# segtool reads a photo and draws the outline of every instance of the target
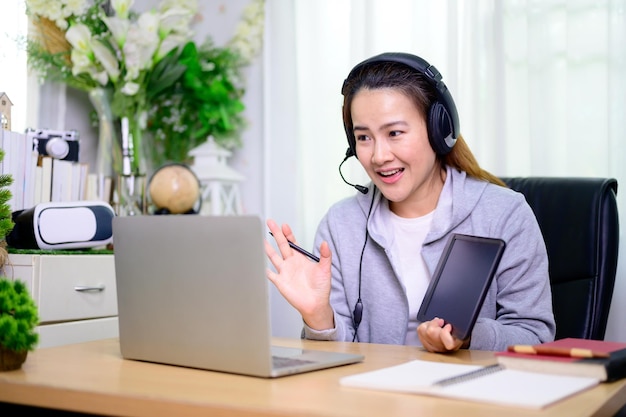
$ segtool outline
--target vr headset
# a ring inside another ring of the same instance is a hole
[[[6,240],[8,246],[19,249],[80,249],[104,246],[112,242],[112,221],[115,216],[115,212],[109,204],[99,201],[76,201],[72,202],[58,202],[40,203],[29,209],[12,212],[12,219],[15,225],[12,231],[7,235]]]

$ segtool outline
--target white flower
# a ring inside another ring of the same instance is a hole
[[[179,33],[190,38],[193,33],[189,27],[190,22],[193,19],[194,13],[188,9],[177,7],[173,7],[162,12],[160,16],[160,23],[159,30],[161,38],[163,38],[173,32]]]
[[[258,53],[262,47],[264,26],[264,0],[253,0],[244,10],[244,14],[236,29],[236,33],[229,43],[230,47],[239,53],[244,62],[249,63]]]
[[[168,10],[174,8],[180,8],[188,10],[194,16],[197,12],[197,0],[163,0],[160,5],[159,10],[161,13],[165,13]]]
[[[105,86],[108,84],[108,77],[106,71],[99,71],[99,72],[94,70],[91,74],[91,75],[100,85]]]
[[[53,1],[47,0],[26,0],[26,5],[30,14],[37,15],[48,19],[54,22],[60,29],[64,30],[68,28],[68,19],[72,16],[82,15],[88,8],[89,4],[88,0],[57,0]]]
[[[87,54],[81,52],[77,50],[72,50],[71,54],[72,66],[72,74],[77,75],[84,73],[88,74],[92,78],[101,85],[105,85],[109,82],[109,78],[106,72],[97,68],[92,61],[91,56]]]
[[[65,0],[65,4],[63,9],[63,13],[66,18],[73,15],[77,16],[85,13],[89,6],[89,2],[86,0]]]
[[[112,81],[116,82],[120,74],[119,64],[116,58],[107,46],[98,40],[94,40],[92,45],[93,47],[93,52],[95,57],[102,66]]]
[[[126,19],[122,19],[118,17],[103,17],[104,22],[110,31],[116,43],[119,48],[123,48],[126,41],[127,34],[130,26],[130,21]]]
[[[142,13],[139,17],[137,21],[137,25],[141,30],[143,32],[147,34],[157,34],[159,29],[159,25],[160,17],[155,11],[150,11],[148,12]]]
[[[29,12],[29,13],[37,15],[43,15],[43,14],[46,9],[47,3],[51,3],[47,0],[25,0],[25,3]]]
[[[57,26],[61,25],[67,28],[67,23],[65,20],[60,6],[54,4],[54,2],[49,2],[51,3],[43,16],[55,22]]]
[[[76,75],[83,73],[88,73],[92,65],[90,57],[86,54],[75,49],[71,51],[72,71],[73,74]]]
[[[79,52],[87,54],[92,51],[91,40],[91,33],[89,29],[86,25],[80,23],[70,27],[66,33],[66,37],[67,41],[71,44],[74,49],[79,51]]]
[[[29,13],[41,16],[47,18],[51,20],[55,20],[62,16],[61,10],[63,6],[63,3],[58,1],[34,0],[27,0],[26,3]]]
[[[141,70],[150,69],[153,63],[152,59],[159,45],[159,40],[157,32],[158,24],[158,17],[152,13],[146,13],[140,17],[137,23],[130,26],[124,46],[123,53],[125,63],[128,73],[125,80],[133,80],[137,78]]]
[[[111,5],[115,12],[117,16],[123,19],[127,19],[129,15],[130,10],[135,0],[111,0]]]
[[[65,19],[59,18],[60,19],[56,19],[55,22],[56,26],[63,30],[66,30],[69,24],[68,23]]]
[[[121,90],[122,93],[126,95],[131,96],[135,95],[139,90],[140,89],[140,85],[136,83],[132,82],[129,82],[125,83]]]
[[[66,38],[73,48],[71,52],[72,68],[72,73],[75,75],[83,73],[87,73],[95,80],[102,85],[106,85],[109,79],[115,83],[120,73],[118,61],[107,45],[99,40],[94,40],[90,31],[86,25],[78,23],[70,27],[66,34]]]
[[[164,57],[171,51],[179,46],[184,44],[188,39],[187,37],[179,35],[171,34],[161,41],[159,48],[154,58],[156,62],[160,61]]]

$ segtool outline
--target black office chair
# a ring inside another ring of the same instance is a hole
[[[571,337],[604,340],[615,280],[618,256],[619,230],[618,214],[616,201],[617,183],[615,179],[601,178],[530,177],[501,178],[509,187],[524,194],[536,217],[543,234],[547,249],[556,327],[556,339]]]

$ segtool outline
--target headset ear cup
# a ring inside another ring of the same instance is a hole
[[[450,117],[444,105],[440,101],[435,101],[429,109],[428,124],[428,135],[431,146],[438,155],[444,155],[448,153],[452,150],[452,147],[447,144],[445,139],[452,135],[452,125]]]
[[[345,158],[353,156],[358,159],[356,156],[356,140],[354,136],[350,130],[346,128],[345,130],[346,132],[348,143],[349,146],[345,156],[347,157]]]

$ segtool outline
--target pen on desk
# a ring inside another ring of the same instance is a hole
[[[309,252],[292,242],[288,240],[289,246],[293,249],[306,256],[310,259],[316,262],[320,262],[320,258]],[[272,231],[268,233],[273,236]]]
[[[609,357],[609,353],[596,351],[590,349],[576,348],[564,348],[533,345],[513,345],[508,347],[508,351],[512,352],[530,354],[552,356],[559,356],[581,358],[605,358]]]

